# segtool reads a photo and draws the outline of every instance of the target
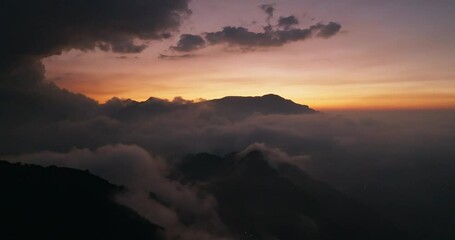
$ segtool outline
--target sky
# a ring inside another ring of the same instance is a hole
[[[88,96],[100,102],[104,102],[112,97],[129,98],[142,101],[152,97],[172,99],[178,95],[186,99],[212,99],[227,96],[252,96],[274,93],[320,110],[339,109],[388,109],[453,108],[455,104],[455,30],[454,21],[455,2],[448,0],[425,1],[421,0],[365,0],[304,0],[250,1],[193,0],[189,6],[192,12],[182,23],[178,31],[168,39],[147,42],[148,47],[140,53],[116,53],[97,50],[71,50],[43,59],[46,69],[46,78],[59,86]],[[177,46],[181,34],[205,35],[204,33],[221,31],[226,26],[243,27],[252,32],[263,32],[268,23],[275,26],[280,17],[285,17],[295,15],[299,23],[291,28],[304,29],[319,23],[326,24],[333,22],[342,26],[336,34],[327,38],[315,37],[283,44],[279,46],[260,46],[247,49],[237,48],[228,43],[215,44],[192,51],[179,52],[171,46]],[[265,11],[258,6],[270,3],[274,10],[270,19]]]

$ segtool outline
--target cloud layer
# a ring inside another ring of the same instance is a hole
[[[0,58],[0,76],[2,85],[6,81],[26,81],[27,69],[35,69],[27,72],[35,75],[33,81],[40,81],[43,75],[38,69],[43,68],[39,62],[41,58],[59,54],[63,51],[73,49],[85,51],[97,48],[104,51],[112,51],[122,53],[136,53],[142,51],[147,45],[148,40],[168,38],[172,32],[176,31],[182,20],[182,16],[190,13],[187,0],[166,1],[158,0],[143,0],[129,1],[115,0],[87,1],[89,0],[75,1],[66,0],[57,2],[52,0],[26,1],[3,1],[0,13],[0,18],[4,36],[0,40],[1,46],[9,46],[3,48]]]
[[[272,166],[282,162],[294,164],[312,175],[329,183],[350,196],[375,208],[416,234],[444,232],[436,229],[448,227],[444,219],[453,213],[445,210],[447,201],[455,196],[454,187],[450,180],[455,169],[453,143],[455,136],[455,116],[452,112],[436,111],[384,112],[329,114],[325,113],[307,114],[296,114],[282,113],[264,114],[250,109],[250,114],[234,117],[230,114],[223,114],[218,108],[226,109],[226,105],[203,104],[195,108],[189,107],[191,103],[180,99],[173,102],[156,99],[152,99],[141,108],[137,108],[134,102],[116,99],[88,115],[70,119],[65,115],[58,115],[51,121],[42,121],[38,111],[25,123],[18,121],[7,124],[1,124],[3,137],[0,141],[1,158],[33,162],[37,159],[56,161],[73,158],[72,167],[89,169],[115,183],[119,181],[139,186],[145,182],[136,183],[137,179],[149,180],[167,188],[169,193],[152,184],[146,185],[169,200],[157,199],[155,205],[142,204],[149,196],[143,191],[124,202],[145,214],[152,212],[157,213],[156,221],[184,232],[195,234],[205,227],[195,225],[189,229],[181,228],[182,222],[192,214],[190,210],[184,214],[174,209],[181,204],[183,209],[191,209],[193,203],[202,207],[198,212],[204,212],[203,216],[196,215],[203,226],[207,221],[216,223],[217,216],[212,214],[217,205],[209,196],[200,199],[192,187],[182,186],[165,179],[166,166],[170,166],[188,153],[208,152],[222,155],[244,149],[253,144],[250,149],[259,149],[268,154]],[[216,236],[224,236],[223,224],[216,224],[216,231],[207,233]],[[135,173],[133,178],[125,176],[117,177],[118,172]],[[432,218],[435,224],[425,225],[426,218]],[[422,211],[414,206],[421,206],[432,211]],[[140,112],[122,111],[130,107]],[[179,202],[178,199],[188,199],[188,204]],[[439,204],[433,204],[436,198]]]
[[[176,32],[183,19],[190,14],[187,0],[164,1],[160,0],[141,0],[127,1],[119,0],[79,1],[63,0],[59,1],[49,0],[30,1],[24,0],[9,0],[1,2],[0,13],[0,25],[2,29],[0,63],[0,115],[7,125],[0,128],[8,128],[8,124],[22,123],[30,121],[52,121],[56,119],[75,119],[92,114],[97,107],[97,102],[82,95],[63,90],[51,83],[46,83],[44,77],[45,69],[40,59],[53,55],[60,54],[64,51],[75,49],[86,51],[97,49],[122,53],[136,53],[141,51],[149,45],[149,41],[169,38],[171,33]]]
[[[18,157],[13,160],[19,162],[37,164],[45,166],[54,166],[67,167],[84,170],[88,170],[92,173],[105,179],[112,183],[125,186],[130,190],[126,193],[117,197],[117,200],[135,210],[152,222],[164,227],[166,235],[170,239],[178,238],[187,240],[206,239],[223,239],[222,235],[227,235],[227,231],[218,218],[215,200],[210,196],[201,192],[197,188],[183,185],[178,182],[167,179],[169,164],[158,157],[153,157],[145,150],[135,145],[108,145],[100,147],[95,150],[83,149],[74,149],[67,153],[43,152]]]
[[[306,40],[312,38],[329,38],[336,35],[342,28],[340,24],[335,22],[329,22],[328,24],[320,23],[304,28],[298,28],[299,21],[297,17],[292,15],[286,17],[280,16],[276,24],[272,25],[271,21],[274,16],[275,8],[273,4],[267,4],[258,6],[267,15],[266,24],[262,32],[254,32],[244,27],[226,26],[219,31],[211,32],[207,32],[200,35],[182,34],[176,46],[170,48],[177,52],[188,52],[198,50],[208,46],[224,44],[232,48],[237,48],[244,51],[249,50],[253,50],[258,48],[279,47],[291,42]]]
[[[319,23],[304,29],[294,28],[291,27],[295,24],[288,22],[292,20],[283,20],[279,26],[285,29],[270,30],[262,32],[253,32],[243,27],[234,27],[230,26],[224,27],[221,31],[213,32],[209,32],[204,34],[205,39],[198,35],[183,35],[175,47],[171,47],[171,49],[180,52],[187,52],[200,49],[206,46],[210,46],[222,44],[226,44],[230,47],[239,48],[243,50],[252,50],[257,48],[274,47],[279,47],[291,42],[302,41],[315,37],[320,38],[329,38],[337,34],[341,29],[341,25],[337,23],[333,22],[326,24]]]

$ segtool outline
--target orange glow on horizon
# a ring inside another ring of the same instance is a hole
[[[96,51],[86,53],[71,51],[44,59],[46,70],[46,77],[61,87],[71,91],[84,94],[102,103],[114,97],[143,101],[151,97],[170,99],[179,96],[188,99],[215,99],[227,96],[260,96],[272,93],[318,110],[431,109],[455,109],[455,77],[451,63],[446,55],[435,51],[423,54],[419,51],[412,51],[397,47],[396,42],[378,42],[374,45],[368,41],[353,42],[353,34],[343,34],[327,41],[311,41],[290,44],[279,48],[274,48],[263,51],[241,52],[227,52],[222,48],[208,48],[201,51],[196,57],[178,60],[163,60],[155,57],[164,50],[150,48],[139,54],[127,59],[119,60],[115,54]],[[400,44],[410,47],[407,40]]]
[[[113,97],[117,97],[123,99],[130,99],[138,101],[146,101],[148,98],[153,97],[164,99],[171,101],[176,97],[182,97],[185,99],[196,101],[203,99],[209,100],[222,98],[226,96],[260,96],[271,93],[280,95],[284,98],[289,99],[299,104],[306,105],[316,110],[323,111],[361,110],[406,110],[455,109],[455,95],[437,96],[422,94],[407,95],[401,96],[397,95],[383,96],[373,96],[365,98],[361,98],[341,99],[336,97],[332,98],[322,97],[319,99],[315,97],[308,99],[296,97],[289,97],[286,93],[265,92],[254,94],[233,94],[229,92],[225,94],[213,95],[203,95],[203,92],[194,92],[190,94],[173,95],[172,93],[167,93],[167,88],[163,87],[161,90],[157,90],[152,93],[146,90],[142,91],[122,92],[112,95],[112,92],[87,94],[86,95],[100,103],[104,103]]]

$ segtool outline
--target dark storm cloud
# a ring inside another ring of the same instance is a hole
[[[183,52],[188,52],[196,50],[204,47],[205,45],[205,41],[201,36],[197,35],[186,34],[182,34],[179,41],[176,46],[171,47],[172,50]]]
[[[159,39],[169,37],[169,33],[177,29],[182,19],[182,14],[189,14],[187,0],[164,1],[160,0],[137,0],[133,1],[111,0],[87,1],[89,0],[73,1],[68,0],[58,1],[49,0],[33,1],[20,0],[16,1],[8,0],[2,2],[0,13],[0,19],[3,32],[0,42],[2,49],[0,60],[1,66],[2,82],[19,79],[11,79],[15,76],[23,78],[18,72],[21,68],[35,66],[41,58],[58,54],[65,50],[76,49],[84,51],[98,48],[104,51],[112,51],[122,53],[136,53],[142,51],[147,45],[147,40]],[[35,76],[39,81],[43,74]]]
[[[299,24],[299,20],[293,15],[291,15],[287,17],[280,17],[278,21],[278,26],[285,29],[288,29],[293,26]]]
[[[164,34],[177,29],[181,20],[180,13],[188,12],[187,1],[183,0],[170,1],[154,0],[145,0],[127,1],[117,0],[111,1],[107,0],[93,1],[59,1],[44,0],[40,1],[6,1],[2,6],[3,24],[8,24],[6,38],[2,40],[8,42],[8,55],[21,55],[43,57],[59,53],[63,50],[72,49],[90,50],[99,45],[106,50],[110,48],[117,52],[139,52],[145,45],[134,43],[135,38],[146,40],[162,38]]]
[[[2,30],[0,60],[0,116],[6,121],[11,123],[33,121],[39,119],[43,121],[52,121],[56,119],[74,119],[91,113],[98,107],[96,102],[84,96],[66,91],[44,81],[44,66],[41,62],[42,58],[58,54],[71,49],[86,51],[97,48],[103,51],[110,51],[127,54],[140,52],[148,46],[148,41],[169,38],[171,33],[176,31],[183,19],[189,12],[187,0],[176,0],[172,1],[158,0],[136,0],[132,1],[116,0],[99,0],[95,1],[83,0],[78,1],[66,0],[57,1],[51,0],[5,0],[0,5],[0,25]]]

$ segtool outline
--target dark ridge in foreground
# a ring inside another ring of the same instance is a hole
[[[239,239],[269,239],[292,240],[300,239],[313,240],[377,240],[392,239],[403,240],[408,238],[392,224],[368,208],[344,196],[332,187],[313,179],[296,166],[285,163],[271,163],[261,151],[252,151],[246,155],[232,154],[225,157],[220,157],[204,153],[189,156],[177,165],[171,177],[182,182],[198,185],[215,196],[218,204],[218,212],[222,220]]]
[[[152,224],[129,209],[112,201],[113,194],[120,192],[122,188],[111,184],[106,181],[87,172],[67,168],[47,167],[47,168],[31,165],[12,164],[4,161],[0,161],[0,221],[2,222],[0,234],[0,239],[4,240],[15,239],[72,239],[76,240],[129,239],[160,239],[161,227]]]

